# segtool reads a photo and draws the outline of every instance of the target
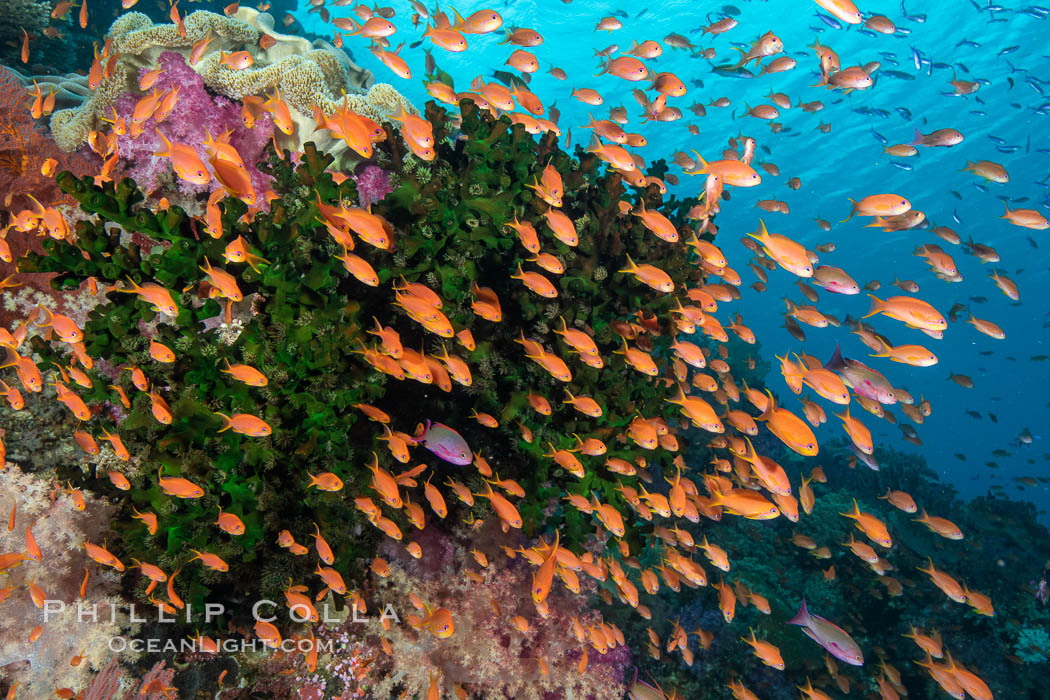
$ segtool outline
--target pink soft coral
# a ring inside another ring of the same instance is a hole
[[[229,142],[240,154],[251,177],[252,183],[260,199],[270,184],[270,178],[257,169],[273,133],[274,125],[270,114],[264,113],[255,121],[253,129],[248,129],[243,122],[240,105],[208,91],[200,76],[187,65],[182,55],[174,52],[164,52],[159,57],[156,65],[163,70],[154,88],[164,93],[175,85],[179,90],[178,102],[171,114],[159,124],[152,117],[144,122],[143,132],[136,139],[127,134],[118,138],[119,151],[127,175],[133,178],[144,191],[151,192],[169,184],[174,176],[168,158],[155,156],[164,146],[157,129],[171,142],[189,145],[197,149],[202,161],[208,162],[204,144],[207,135],[217,138],[227,131],[231,132]],[[130,124],[133,111],[142,94],[137,92],[129,92],[120,98],[115,105],[117,114]],[[177,178],[178,191],[185,195],[196,195],[212,191],[220,186],[214,176],[208,185],[196,185]]]
[[[380,201],[393,190],[388,173],[376,165],[366,165],[357,172],[353,177],[356,184],[359,200],[359,207],[367,208],[376,202]]]

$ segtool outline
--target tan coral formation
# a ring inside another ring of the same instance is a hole
[[[414,107],[389,84],[373,84],[372,74],[348,61],[343,52],[322,41],[276,33],[272,16],[244,7],[231,17],[205,11],[192,12],[184,18],[185,37],[180,35],[175,24],[154,25],[146,15],[132,11],[116,19],[107,35],[118,58],[115,69],[78,108],[55,111],[51,121],[52,135],[61,149],[69,151],[85,144],[90,132],[103,126],[99,119],[122,94],[137,90],[138,70],[155,65],[158,56],[165,51],[176,51],[188,57],[195,43],[211,35],[207,53],[193,66],[210,90],[236,100],[249,95],[264,95],[277,88],[291,109],[296,128],[291,136],[279,135],[280,146],[297,150],[309,139],[338,159],[349,152],[345,144],[322,131],[316,133],[312,110],[316,104],[328,115],[342,104],[344,93],[350,108],[378,122],[403,109],[415,113]],[[255,64],[244,70],[233,70],[221,62],[221,51],[227,51],[250,50]],[[262,33],[274,37],[275,43],[265,50],[257,44]]]

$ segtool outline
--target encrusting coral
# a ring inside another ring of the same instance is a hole
[[[377,121],[402,110],[414,112],[412,105],[387,83],[374,84],[371,74],[349,62],[344,53],[321,40],[313,41],[273,32],[273,17],[249,8],[241,8],[231,17],[205,11],[194,11],[184,18],[185,37],[175,24],[154,24],[144,13],[126,12],[113,23],[107,36],[117,57],[112,75],[103,78],[95,91],[78,107],[57,111],[52,115],[51,128],[56,144],[68,152],[86,143],[91,132],[104,126],[100,119],[110,116],[110,109],[123,96],[142,96],[137,84],[141,71],[153,69],[164,52],[178,52],[188,59],[195,43],[211,37],[204,54],[191,68],[198,73],[206,86],[218,95],[238,100],[250,95],[266,96],[276,88],[290,107],[295,130],[289,135],[277,134],[280,147],[299,151],[306,140],[312,140],[323,150],[339,158],[348,151],[344,143],[321,132],[314,134],[316,123],[311,113],[315,105],[328,115],[346,100],[352,109]],[[222,52],[246,50],[253,56],[252,65],[239,71],[221,63]],[[264,33],[275,41],[264,50],[258,43]]]

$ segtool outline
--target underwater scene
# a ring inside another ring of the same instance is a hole
[[[670,0],[645,4],[583,0],[457,1],[265,0],[259,4],[168,0],[0,0],[0,699],[211,699],[784,700],[1050,699],[1050,70],[1050,7],[1013,0]]]

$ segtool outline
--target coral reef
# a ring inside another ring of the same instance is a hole
[[[677,686],[686,697],[728,697],[728,689],[708,687],[711,668],[739,676],[763,697],[790,697],[805,674],[821,687],[873,688],[876,665],[914,698],[930,694],[933,681],[913,670],[919,648],[900,640],[913,629],[943,629],[946,650],[999,686],[1029,693],[1035,682],[1004,660],[980,658],[982,641],[1014,645],[1020,637],[1008,609],[1032,629],[1042,620],[1031,592],[1002,580],[1026,581],[1032,561],[1047,556],[1047,537],[1030,509],[992,497],[960,505],[918,458],[880,448],[881,472],[851,468],[844,443],[823,442],[812,515],[796,519],[785,497],[781,519],[756,522],[715,503],[720,479],[760,496],[741,438],[712,426],[689,432],[676,392],[692,380],[715,404],[745,406],[736,382],[758,389],[768,368],[682,298],[625,275],[638,263],[656,266],[676,290],[698,291],[696,255],[653,234],[641,212],[662,212],[678,234],[713,237],[684,223],[696,201],[662,196],[656,182],[627,194],[623,177],[580,148],[574,156],[465,100],[460,105],[462,139],[452,139],[453,115],[430,102],[424,115],[434,135],[434,159],[423,161],[394,127],[383,123],[374,161],[350,176],[312,142],[296,153],[268,151],[261,168],[276,195],[269,210],[248,217],[245,203],[228,196],[210,216],[221,237],[201,236],[203,221],[177,202],[152,208],[131,178],[99,183],[62,172],[57,183],[82,209],[74,240],[44,240],[42,254],[23,256],[18,270],[55,274],[54,289],[77,289],[90,276],[107,292],[82,324],[93,386],[78,393],[96,414],[81,426],[95,436],[117,432],[130,448],[133,488],[125,492],[69,463],[58,466],[60,478],[114,500],[113,553],[179,574],[178,592],[199,611],[204,600],[228,602],[235,619],[208,625],[198,612],[191,622],[213,635],[339,639],[349,646],[315,662],[300,654],[238,663],[251,684],[322,694],[423,694],[434,682],[492,695],[613,697],[622,692],[629,650],[647,650],[650,658],[633,660],[666,687]],[[313,627],[282,619],[272,628],[253,626],[245,602],[262,597],[289,603],[297,593],[312,601],[366,601],[373,612],[392,601],[408,616],[445,610],[457,629],[444,639],[421,624]],[[781,624],[803,600],[847,631],[873,658],[864,669],[832,663],[798,628]],[[997,553],[988,557],[927,531],[879,496],[901,487]],[[857,526],[845,518],[854,500],[893,533],[895,543],[869,562],[849,548]],[[783,467],[792,485],[812,466],[767,432],[755,435],[754,448]],[[16,349],[52,375],[67,365],[63,344],[35,335]],[[522,222],[527,222],[564,270],[545,286],[516,268],[538,260]],[[739,641],[746,627],[784,651],[785,673],[765,668]],[[969,607],[950,600],[918,570],[932,561],[968,586]],[[686,367],[672,341],[689,337],[717,379]],[[731,553],[731,561],[710,571],[698,547],[704,536]],[[547,163],[563,183],[556,208],[537,182]],[[529,595],[541,563],[554,583],[543,601]],[[128,594],[141,599],[148,584],[137,572],[125,578]],[[227,362],[256,370],[267,381],[245,382]],[[595,344],[601,367],[575,345],[583,334]],[[979,609],[980,594],[994,592],[997,613]],[[162,526],[152,535],[139,518],[148,509]],[[153,298],[128,293],[130,284],[152,284]],[[730,287],[714,281],[704,288],[732,300]],[[439,299],[421,309],[407,289]],[[221,526],[220,516],[236,516],[241,533]],[[713,461],[700,486],[688,474]],[[646,171],[654,179],[666,171],[658,162]],[[238,238],[251,258],[227,247]],[[153,344],[171,351],[165,362]]]
[[[1037,664],[1045,663],[1050,660],[1050,633],[1044,628],[1025,627],[1018,632],[1016,644],[1014,648],[1017,655],[1024,663]]]
[[[47,205],[67,200],[55,185],[54,179],[41,173],[42,165],[51,157],[57,161],[56,170],[70,170],[79,176],[88,173],[92,163],[86,158],[59,150],[46,134],[39,132],[29,110],[32,99],[22,83],[20,76],[6,68],[0,66],[0,189],[4,194],[0,207],[13,212],[31,205],[25,194],[31,193]]]
[[[56,109],[76,108],[85,101],[91,94],[88,76],[72,73],[55,75],[43,74],[35,74],[27,70],[22,70],[16,66],[7,66],[6,70],[10,72],[21,81],[23,87],[27,89],[31,88],[34,80],[48,92],[53,88]]]
[[[393,191],[390,174],[377,166],[369,164],[359,168],[353,177],[358,195],[358,206],[367,209],[373,204],[380,201]]]
[[[166,669],[163,661],[155,663],[139,680],[130,679],[114,657],[102,668],[83,692],[83,700],[130,700],[137,698],[148,700],[167,700],[172,697],[171,692],[174,688],[171,684],[175,673],[173,669]],[[161,689],[156,691],[158,683]]]
[[[327,114],[335,110],[345,93],[352,108],[377,120],[413,107],[388,84],[372,84],[371,74],[350,63],[343,52],[320,40],[311,41],[273,32],[273,17],[242,7],[232,18],[201,10],[190,13],[184,19],[185,37],[174,24],[155,24],[145,14],[134,12],[124,14],[113,23],[108,34],[117,57],[111,76],[103,78],[96,91],[78,107],[54,112],[51,122],[52,135],[59,147],[69,152],[87,142],[89,133],[104,126],[100,120],[110,114],[110,109],[123,95],[135,102],[143,93],[136,86],[141,71],[152,69],[164,52],[177,52],[187,59],[195,43],[212,36],[206,51],[192,67],[211,91],[236,101],[250,95],[264,96],[276,88],[287,102],[296,128],[291,135],[277,134],[281,147],[299,151],[308,139],[341,158],[346,152],[345,144],[322,134],[312,135],[316,125],[311,112],[316,104]],[[253,65],[243,70],[234,70],[221,63],[221,52],[248,50],[253,56]],[[258,39],[262,32],[276,41],[266,49],[259,48]]]
[[[568,407],[559,408],[557,427],[525,407],[528,386],[558,398],[562,384],[535,362],[522,363],[521,333],[538,327],[554,347],[559,315],[575,328],[592,328],[599,343],[613,351],[623,343],[613,325],[631,317],[646,293],[631,285],[604,288],[591,280],[599,259],[613,267],[630,242],[636,258],[657,260],[681,281],[691,270],[687,252],[653,246],[643,225],[619,214],[620,176],[600,174],[597,158],[581,153],[578,165],[549,141],[538,144],[519,126],[496,120],[464,102],[462,130],[469,139],[448,143],[449,118],[433,104],[427,116],[441,145],[442,159],[428,164],[415,159],[389,126],[382,157],[398,186],[371,207],[395,238],[389,252],[358,250],[383,268],[384,281],[405,277],[432,285],[446,302],[445,311],[459,328],[473,328],[479,345],[471,356],[476,372],[470,387],[437,386],[423,395],[411,380],[395,381],[360,357],[374,318],[398,325],[407,343],[439,354],[443,345],[391,309],[389,292],[364,286],[342,265],[327,208],[355,199],[356,180],[331,177],[332,158],[308,143],[302,155],[271,158],[266,168],[279,195],[268,212],[246,221],[244,203],[228,198],[219,204],[223,229],[238,236],[267,261],[258,272],[247,266],[237,272],[252,309],[231,345],[208,320],[221,315],[220,302],[205,295],[175,294],[180,312],[167,323],[144,325],[155,317],[134,295],[109,293],[84,324],[87,351],[100,366],[140,366],[171,403],[171,426],[157,423],[151,397],[133,388],[125,371],[115,381],[133,400],[120,425],[101,418],[108,431],[118,431],[140,462],[203,485],[204,498],[175,501],[158,490],[151,477],[125,494],[69,469],[63,477],[120,498],[124,511],[114,522],[117,556],[155,564],[167,572],[181,567],[179,591],[199,609],[204,600],[234,600],[262,594],[275,600],[292,580],[313,582],[313,565],[278,545],[278,531],[288,528],[296,541],[310,541],[317,522],[347,579],[356,579],[350,562],[371,560],[380,534],[366,516],[347,508],[342,497],[307,487],[310,474],[337,473],[350,493],[364,494],[370,444],[388,469],[391,453],[353,405],[415,406],[391,427],[406,430],[429,416],[454,424],[503,477],[521,479],[527,495],[519,504],[532,539],[548,524],[560,529],[563,546],[589,542],[591,517],[558,504],[565,488],[615,502],[617,481],[592,464],[582,482],[551,459],[549,443],[571,448],[574,434],[591,435],[590,419]],[[102,287],[131,278],[189,291],[204,281],[201,269],[221,262],[226,242],[189,235],[194,223],[177,204],[152,213],[130,180],[97,184],[63,172],[58,181],[94,217],[78,221],[76,242],[45,240],[46,256],[30,255],[19,262],[20,271],[58,273],[55,289],[74,288],[93,275]],[[539,302],[527,288],[501,272],[518,244],[502,227],[519,216],[540,217],[540,201],[524,186],[535,163],[551,159],[575,194],[569,211],[582,241],[577,249],[557,243],[559,252],[581,270],[562,279],[560,300]],[[678,425],[668,391],[612,355],[604,373],[578,366],[573,391],[604,396],[605,424],[623,431],[640,409]],[[546,644],[539,647],[555,680],[535,683],[579,683],[600,693],[616,685],[626,657],[590,653],[608,688],[601,692]],[[218,433],[217,412],[255,414],[272,426],[274,436],[260,440],[231,432]],[[473,309],[473,283],[495,289],[507,318],[501,325],[484,320]],[[270,379],[266,387],[251,388],[224,376],[222,359],[254,365]],[[245,522],[245,535],[231,538],[213,525],[220,508]],[[156,511],[164,527],[154,538],[128,516],[132,509]],[[231,569],[221,574],[190,561],[190,549],[217,554]],[[44,368],[60,361],[53,345],[36,336],[28,344]],[[523,564],[492,581],[500,588],[525,587],[530,570]],[[93,371],[92,402],[116,403],[107,378]],[[496,412],[500,429],[470,428],[472,409]],[[174,350],[176,362],[159,366],[147,352],[152,339]],[[374,197],[383,190],[378,172],[362,171],[362,196]],[[536,619],[534,626],[552,639],[565,633],[563,611],[555,611],[556,629]],[[660,358],[670,339],[630,335]],[[673,452],[659,452],[649,460],[650,470],[669,470]],[[444,464],[431,458],[436,484],[451,475]],[[671,299],[647,299],[650,312],[665,312]],[[478,477],[459,475],[477,492],[483,484]],[[572,609],[561,591],[552,593],[560,608]],[[386,516],[407,527],[404,514],[391,510]],[[652,190],[644,194],[651,209],[661,204]],[[621,577],[613,590],[626,591],[633,585]],[[119,228],[137,231],[140,238],[118,235]],[[690,205],[672,201],[669,211]]]
[[[472,546],[494,560],[503,557],[501,545],[521,544],[517,537],[503,535],[494,524],[477,535],[469,532],[458,547],[433,531],[425,540],[430,564],[412,559],[403,549],[387,543],[379,553],[389,560],[389,576],[375,579],[375,598],[399,611],[401,621],[386,630],[379,620],[381,610],[373,610],[366,627],[368,634],[386,639],[392,652],[375,660],[374,675],[382,679],[371,689],[375,697],[395,696],[399,687],[410,696],[424,697],[434,675],[440,676],[439,687],[450,694],[456,687],[475,697],[510,697],[526,699],[569,697],[615,700],[624,697],[624,679],[631,662],[631,652],[613,638],[607,647],[605,636],[595,637],[593,631],[613,633],[599,612],[587,608],[585,598],[562,589],[550,593],[547,616],[539,615],[530,596],[531,568],[521,560],[504,566],[481,567],[466,549]],[[425,613],[410,604],[409,593],[431,607],[451,610],[456,632],[450,639],[441,639],[408,623],[408,615]],[[596,585],[587,581],[583,595],[593,594]],[[592,631],[592,636],[582,638],[573,630]],[[433,554],[442,548],[448,552],[447,559]],[[465,578],[465,571],[472,571],[478,578]]]
[[[96,569],[83,549],[85,540],[103,543],[113,507],[92,495],[77,493],[84,503],[84,510],[77,510],[75,497],[63,492],[45,473],[26,474],[10,463],[0,470],[0,502],[6,513],[14,507],[14,529],[0,528],[0,553],[26,551],[28,529],[43,557],[39,562],[28,560],[4,571],[5,600],[2,604],[5,618],[18,624],[5,624],[0,632],[0,668],[9,680],[20,682],[21,691],[32,697],[45,697],[57,687],[83,688],[96,670],[110,658],[109,640],[130,628],[125,605],[119,595],[121,578],[115,571]],[[38,586],[49,602],[42,608],[31,599],[30,586]],[[83,616],[78,606],[81,602],[85,607]],[[84,585],[86,571],[90,573]]]
[[[19,53],[23,38],[22,29],[30,33],[33,38],[39,39],[41,30],[48,25],[51,5],[43,0],[7,0],[3,6],[4,20],[0,25],[0,63],[13,65],[19,58]],[[32,49],[30,55],[31,61],[37,52]]]
[[[157,84],[164,89],[179,88],[179,100],[173,111],[159,124],[153,116],[143,122],[143,133],[135,138],[128,132],[118,138],[117,143],[127,176],[133,178],[144,191],[153,192],[163,187],[169,198],[176,192],[183,194],[182,202],[191,202],[193,195],[221,187],[214,177],[208,185],[195,185],[174,175],[168,159],[157,157],[155,153],[164,149],[164,138],[173,143],[186,144],[196,149],[202,161],[207,161],[205,143],[229,133],[228,143],[236,149],[243,159],[255,191],[260,197],[270,186],[269,177],[260,172],[256,164],[260,162],[274,131],[273,118],[267,113],[261,114],[250,130],[245,125],[240,106],[225,98],[213,96],[205,87],[201,77],[188,66],[181,54],[168,51],[158,55],[156,66],[164,71]],[[114,104],[116,114],[130,122],[137,100],[136,96],[127,93]]]

